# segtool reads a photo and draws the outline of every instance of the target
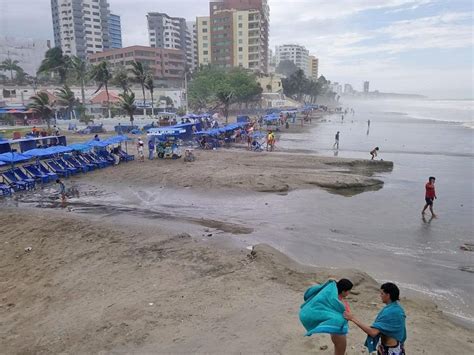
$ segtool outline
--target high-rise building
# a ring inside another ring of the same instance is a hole
[[[309,78],[316,81],[318,79],[318,75],[319,59],[314,56],[309,56],[308,60],[309,72]]]
[[[192,34],[188,29],[185,18],[171,17],[164,13],[152,12],[147,14],[149,41],[151,47],[170,49],[178,49],[184,51],[186,54],[186,64],[188,69],[194,69],[195,65],[193,55]]]
[[[122,48],[122,44],[121,23],[121,19],[119,15],[111,14],[109,16],[109,34],[110,48]]]
[[[109,33],[109,5],[107,0],[51,0],[51,4],[53,25],[55,46],[61,48],[64,54],[69,55],[76,55],[84,59],[87,54],[101,52],[110,48]]]
[[[288,60],[292,62],[300,69],[304,71],[305,76],[310,77],[312,76],[310,69],[309,62],[309,51],[303,46],[298,45],[294,44],[286,44],[284,45],[276,46],[275,53],[276,59],[275,59],[277,67],[281,61]]]
[[[267,73],[269,60],[268,55],[269,27],[269,8],[267,0],[219,0],[221,1],[210,1],[210,18],[211,60],[212,64],[224,68],[236,67],[238,66],[256,71],[257,72]]]
[[[353,94],[354,92],[354,90],[351,84],[345,84],[344,87],[344,94]]]
[[[197,53],[198,65],[207,65],[211,63],[211,49],[210,16],[206,16],[202,17],[196,17],[196,25],[197,47]]]
[[[198,66],[198,58],[197,37],[197,25],[195,21],[189,21],[185,24],[187,24],[187,30],[189,35],[190,43],[190,48],[191,46],[190,53],[191,62],[190,69],[192,70],[196,69]]]
[[[364,93],[368,93],[369,91],[369,81],[364,81],[363,86],[363,91]]]

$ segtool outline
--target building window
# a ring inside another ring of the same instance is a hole
[[[202,39],[204,40],[208,40],[208,36],[203,36]]]
[[[207,21],[202,21],[202,25],[207,25]]]
[[[238,31],[238,35],[241,36],[243,35],[243,32],[242,31]]]
[[[241,48],[240,46],[238,49],[239,52],[242,52],[243,50],[242,46]]]
[[[239,23],[238,26],[240,28],[242,28],[242,23]]]
[[[242,15],[239,15],[238,18],[238,20],[242,20]]]
[[[238,41],[239,44],[242,44],[243,42],[242,38],[241,40],[240,38]]]
[[[207,51],[203,51],[203,55],[208,55],[208,51],[206,50]]]

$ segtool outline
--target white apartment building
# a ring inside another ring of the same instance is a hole
[[[198,66],[198,59],[197,36],[197,25],[195,21],[190,21],[186,23],[187,27],[187,43],[189,42],[190,48],[189,53],[189,61],[188,66],[193,70],[197,68]],[[189,37],[189,41],[188,40]]]
[[[190,31],[184,18],[172,17],[164,13],[152,12],[147,14],[148,31],[150,47],[183,50],[186,54],[186,62],[187,68],[192,70],[196,67],[197,61],[195,58],[196,50],[193,43],[196,42],[193,38],[192,28]]]
[[[88,54],[100,52],[110,48],[109,37],[109,16],[110,12],[107,0],[51,0],[51,4],[53,25],[55,46],[60,47],[65,55],[76,55],[84,59]]]
[[[294,44],[287,44],[285,45],[276,46],[275,51],[275,63],[277,67],[281,61],[287,60],[291,61],[300,69],[304,71],[306,77],[311,77],[312,73],[310,72],[309,59],[309,51],[303,46],[298,45]]]

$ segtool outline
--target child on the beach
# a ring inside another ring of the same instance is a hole
[[[425,214],[425,210],[429,207],[431,213],[433,217],[437,217],[433,211],[433,207],[434,199],[438,199],[435,190],[435,186],[434,186],[436,178],[432,176],[431,176],[425,186],[425,201],[426,203],[422,211],[423,216]]]
[[[139,157],[139,161],[144,162],[144,143],[140,136],[137,144],[137,149]]]
[[[371,156],[372,156],[371,160],[372,160],[376,159],[374,158],[377,157],[377,152],[379,151],[379,147],[375,147],[372,151],[370,151]]]

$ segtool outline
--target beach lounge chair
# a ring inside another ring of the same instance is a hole
[[[83,156],[92,163],[99,167],[100,168],[104,168],[108,166],[109,165],[108,162],[100,159],[98,159],[91,154],[89,153],[84,153]]]
[[[12,187],[6,184],[2,183],[0,183],[0,196],[11,196],[12,194]]]
[[[72,173],[68,170],[63,168],[59,165],[53,160],[49,160],[51,161],[46,162],[47,166],[56,174],[62,177],[64,177],[66,178],[70,176],[71,174]]]
[[[113,165],[113,163],[109,161],[105,158],[95,153],[91,152],[89,153],[88,153],[90,157],[94,159],[96,161],[103,163],[107,164],[105,165],[108,166]]]
[[[40,183],[47,183],[52,179],[49,175],[42,172],[34,165],[24,165],[23,167],[28,174],[33,178],[42,182]],[[55,175],[57,178],[57,174],[52,174]]]
[[[38,165],[30,165],[34,167],[35,167],[42,173],[49,176],[50,181],[55,181],[58,177],[58,175],[56,173],[49,170],[45,166],[40,163],[36,164]]]
[[[62,168],[68,170],[72,176],[73,175],[74,175],[80,172],[81,171],[77,168],[71,166],[67,163],[61,159],[55,159],[54,161]]]
[[[98,155],[109,162],[111,164],[115,164],[115,160],[113,156],[108,152],[105,150],[101,150],[97,152],[97,156]]]
[[[118,154],[120,156],[120,160],[125,161],[130,161],[135,159],[135,156],[133,155],[128,154],[125,152],[119,149]]]
[[[14,171],[9,170],[2,173],[2,174],[4,181],[8,183],[15,190],[27,190],[31,189],[32,185],[34,188],[34,184],[29,183],[31,182],[21,181],[18,177],[17,178],[13,172]]]
[[[82,163],[72,157],[65,157],[61,158],[70,165],[78,169],[84,173],[88,172],[89,171],[89,167],[84,163]]]
[[[34,178],[31,178],[24,172],[18,167],[13,169],[12,168],[13,173],[22,181],[24,181],[33,185],[34,186],[29,186],[34,188],[36,182]]]

